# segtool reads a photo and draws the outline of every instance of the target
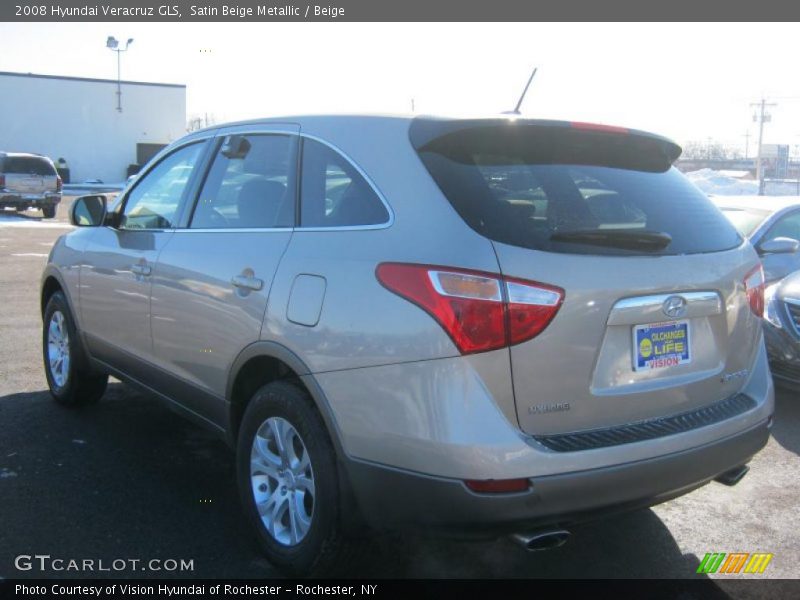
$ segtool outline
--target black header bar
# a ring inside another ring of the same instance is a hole
[[[755,21],[759,22],[800,20],[800,3],[783,0],[669,0],[664,2],[640,0],[321,0],[317,3],[307,1],[253,0],[208,1],[181,0],[4,0],[0,5],[0,21],[17,22],[78,22],[82,21],[113,22],[137,21],[142,22],[300,22],[304,21],[403,22],[483,22],[624,21]],[[675,25],[675,44],[682,44],[680,24]]]

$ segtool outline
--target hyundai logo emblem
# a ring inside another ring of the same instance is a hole
[[[687,303],[684,297],[675,295],[667,298],[662,305],[662,310],[665,315],[672,318],[678,318],[684,316],[687,310]]]

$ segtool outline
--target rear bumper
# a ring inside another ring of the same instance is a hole
[[[29,195],[12,192],[0,192],[0,205],[9,206],[32,206],[36,207],[49,206],[55,206],[61,202],[62,194],[54,192],[49,192],[42,194],[31,194]]]
[[[694,490],[734,467],[745,463],[767,443],[771,418],[734,435],[697,447],[654,458],[589,470],[530,478],[531,486],[528,492],[517,494],[490,495],[473,493],[459,480],[428,476],[356,460],[348,461],[347,472],[362,515],[373,528],[382,529],[412,525],[436,529],[461,537],[488,537],[530,530],[547,525],[564,526],[605,514],[654,505]]]

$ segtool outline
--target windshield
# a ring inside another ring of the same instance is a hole
[[[723,213],[742,236],[750,237],[755,230],[769,215],[767,211],[752,210],[740,208],[726,207],[720,207]]]
[[[455,209],[473,229],[498,242],[545,251],[596,254],[684,254],[714,252],[734,248],[742,242],[740,236],[708,198],[672,166],[672,148],[659,138],[579,131],[565,127],[525,127],[502,125],[471,127],[455,131],[450,123],[447,132],[438,137],[431,135],[428,123],[425,141],[415,145],[426,168]],[[412,126],[412,144],[416,140]]]

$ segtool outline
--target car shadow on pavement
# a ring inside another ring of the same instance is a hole
[[[114,383],[98,405],[77,410],[64,409],[53,402],[47,392],[21,393],[0,397],[0,419],[5,433],[0,437],[0,504],[3,508],[3,526],[0,530],[0,577],[111,577],[115,576],[276,578],[277,573],[260,554],[240,508],[236,489],[233,455],[224,442],[171,412],[159,402]],[[565,546],[545,552],[527,553],[507,539],[485,542],[461,542],[410,534],[380,536],[361,543],[361,551],[342,577],[452,578],[697,578],[698,556],[683,554],[666,526],[651,509],[636,512],[574,527],[572,539]],[[108,565],[116,558],[192,560],[193,570],[181,572],[126,570],[118,572],[44,572],[15,570],[14,557],[33,552],[64,558],[102,558]]]
[[[784,384],[778,384],[776,390],[774,424],[771,432],[773,437],[782,447],[800,456],[800,387],[789,387]]]

